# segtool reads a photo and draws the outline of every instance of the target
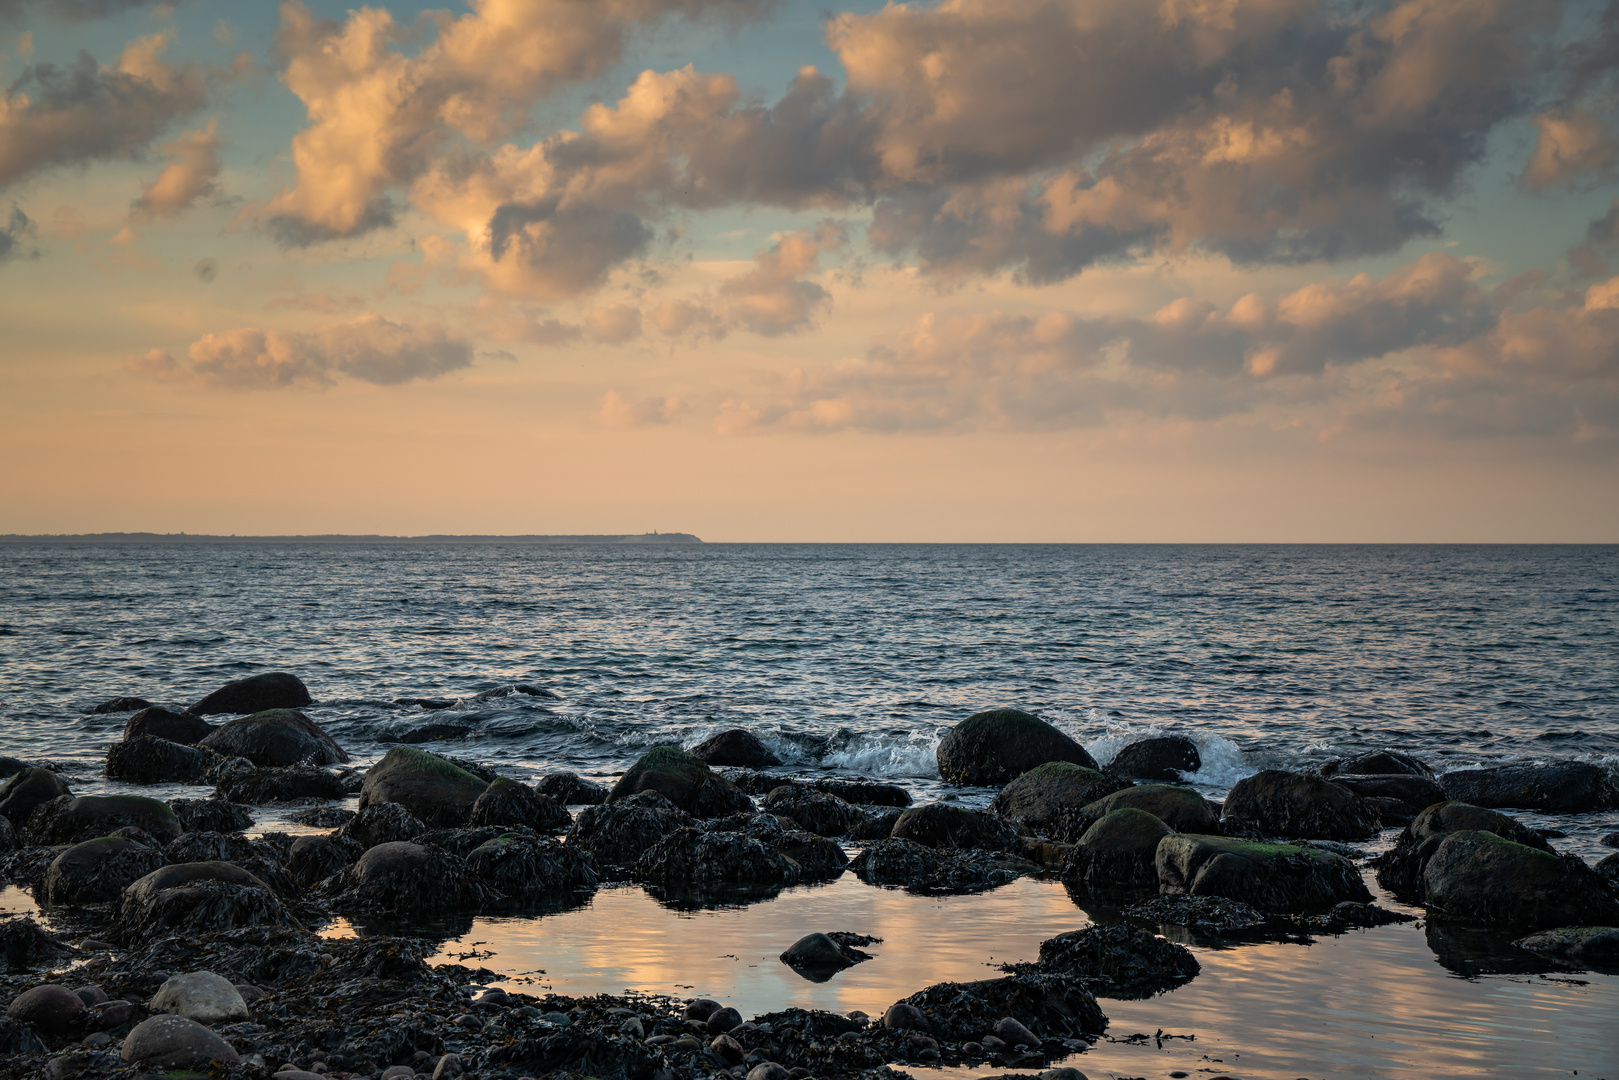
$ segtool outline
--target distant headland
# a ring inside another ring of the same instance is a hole
[[[130,533],[57,534],[28,535],[16,534],[0,534],[0,543],[205,543],[218,544],[241,543],[432,544],[486,543],[556,545],[579,544],[621,545],[702,544],[701,539],[692,534],[655,532],[640,534],[514,535],[467,535],[439,534],[415,536],[324,534],[310,535],[213,535],[206,534],[134,532]]]

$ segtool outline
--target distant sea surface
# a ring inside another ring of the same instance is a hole
[[[1260,767],[1298,767],[1383,746],[1411,751],[1443,771],[1482,764],[1563,760],[1619,765],[1619,546],[562,545],[442,544],[54,544],[0,546],[0,753],[64,763],[88,791],[125,717],[91,716],[94,704],[124,694],[185,706],[228,680],[268,669],[297,673],[317,700],[309,712],[363,763],[428,723],[449,737],[424,747],[481,760],[519,777],[565,768],[610,781],[650,745],[693,744],[726,727],[749,727],[795,768],[891,778],[923,797],[941,794],[933,751],[947,727],[981,709],[1012,706],[1036,712],[1072,734],[1105,764],[1127,741],[1162,732],[1185,732],[1200,743],[1205,766],[1188,779],[1213,797]],[[394,704],[405,696],[447,699],[443,710]],[[554,698],[509,689],[519,685],[546,689]]]

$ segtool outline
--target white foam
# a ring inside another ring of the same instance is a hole
[[[1197,748],[1201,762],[1200,769],[1183,775],[1184,780],[1198,787],[1223,791],[1242,779],[1272,765],[1263,755],[1246,755],[1237,744],[1215,733],[1153,722],[1129,722],[1110,717],[1095,708],[1080,712],[1046,711],[1042,717],[1074,738],[1103,766],[1110,764],[1125,746],[1150,738],[1173,734],[1189,738]]]
[[[847,746],[828,752],[821,760],[823,765],[875,777],[939,778],[936,759],[939,735],[917,732],[906,735],[886,736],[858,736]]]

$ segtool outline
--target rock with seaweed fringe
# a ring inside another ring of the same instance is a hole
[[[414,840],[428,831],[427,826],[399,803],[383,802],[365,807],[338,829],[338,833],[357,842],[363,850],[385,843]]]
[[[589,806],[580,812],[564,841],[581,851],[604,876],[624,876],[643,854],[665,836],[695,824],[695,819],[679,809],[657,791],[643,792],[609,805]]]
[[[572,823],[572,818],[562,806],[548,795],[542,794],[522,783],[505,777],[498,777],[476,798],[469,815],[469,824],[476,826],[522,826],[541,832],[554,834],[566,830]]]
[[[754,891],[777,890],[798,880],[801,871],[798,866],[762,842],[740,834],[682,829],[661,838],[634,864],[635,879],[682,895]]]
[[[1063,814],[1073,812],[1106,796],[1130,786],[1129,782],[1109,773],[1066,761],[1046,762],[1023,773],[1002,788],[990,805],[991,811],[1009,820],[1042,831],[1055,824]]]
[[[187,712],[177,712],[158,706],[151,706],[136,713],[126,722],[122,737],[127,742],[142,737],[155,737],[192,747],[213,732],[216,727],[200,716]]]
[[[1071,812],[1062,812],[1048,830],[1055,839],[1072,843],[1077,842],[1092,825],[1110,812],[1127,808],[1141,810],[1152,815],[1177,832],[1216,835],[1222,833],[1220,820],[1213,806],[1193,789],[1177,785],[1142,784],[1121,789]]]
[[[472,911],[499,897],[499,893],[474,879],[464,859],[442,849],[403,841],[382,844],[368,849],[354,865],[328,879],[324,888],[334,910],[372,915],[420,916]]]
[[[310,718],[295,709],[276,708],[237,718],[221,725],[196,745],[228,757],[244,757],[260,768],[281,768],[300,764],[329,765],[347,762],[349,755]]]
[[[607,802],[609,792],[607,788],[584,779],[572,772],[560,772],[542,776],[535,784],[535,790],[550,797],[562,806],[577,805],[598,805]]]
[[[1422,902],[1422,870],[1444,837],[1452,832],[1471,831],[1489,832],[1509,840],[1550,854],[1552,849],[1547,841],[1536,831],[1497,811],[1454,800],[1449,800],[1427,807],[1402,831],[1391,849],[1373,860],[1379,884],[1403,901],[1417,903]]]
[[[226,776],[217,783],[217,795],[228,800],[253,805],[284,803],[300,803],[319,800],[336,800],[344,798],[346,793],[342,780],[330,770],[310,765],[289,767],[265,767]]]
[[[1175,831],[1147,811],[1131,808],[1121,808],[1101,816],[1075,843],[1062,866],[1062,877],[1068,883],[1102,889],[1125,889],[1156,888],[1158,883],[1156,855],[1159,842]]]
[[[1163,837],[1158,846],[1156,860],[1160,892],[1166,895],[1213,895],[1238,900],[1269,912],[1305,912],[1327,908],[1341,901],[1369,902],[1372,898],[1353,863],[1340,855],[1304,846],[1255,842],[1225,837],[1179,834]]]
[[[0,787],[0,814],[18,828],[23,827],[35,809],[60,797],[71,794],[69,787],[56,773],[40,767],[24,767],[12,773]]]
[[[241,867],[219,860],[165,866],[135,881],[125,890],[113,932],[115,940],[134,943],[162,934],[178,933],[191,935],[213,933],[245,926],[272,925],[296,926],[296,921],[267,883]]]
[[[992,813],[972,810],[946,803],[932,803],[905,809],[896,821],[890,835],[895,839],[909,840],[930,847],[944,849],[977,849],[1015,852],[1021,850],[1020,834],[1016,826]]]
[[[1077,742],[1048,723],[1029,713],[1014,709],[1000,709],[974,714],[951,729],[940,742],[936,755],[940,775],[947,782],[957,784],[992,785],[1003,784],[1046,762],[1065,761],[1092,769],[1098,768],[1097,763]]]
[[[711,770],[706,763],[676,746],[655,746],[635,762],[614,787],[609,796],[609,803],[615,803],[642,791],[656,791],[668,798],[676,807],[699,818],[721,817],[754,809],[751,799],[728,780]]]
[[[1049,938],[1041,943],[1037,963],[1002,965],[1008,972],[1041,971],[1082,977],[1094,995],[1128,999],[1147,998],[1187,982],[1199,973],[1200,965],[1188,949],[1140,929],[1122,925],[1088,927]]]
[[[776,852],[799,866],[802,881],[825,880],[839,876],[850,863],[849,857],[837,842],[825,837],[795,829],[787,829],[763,841]]]
[[[181,834],[180,823],[172,809],[161,800],[132,795],[78,796],[64,795],[35,808],[29,816],[24,833],[33,843],[44,844],[74,843],[110,834],[123,826],[133,826],[146,832],[160,843],[166,843]]]
[[[1253,930],[1263,927],[1269,921],[1266,914],[1242,902],[1218,896],[1192,896],[1179,895],[1158,897],[1129,906],[1123,914],[1132,922],[1152,926],[1182,927],[1195,930],[1231,933]]]
[[[444,758],[410,746],[395,746],[367,771],[359,800],[360,811],[378,803],[398,803],[428,826],[458,826],[466,823],[473,805],[488,787],[488,782]]]
[[[18,973],[54,967],[74,952],[73,948],[57,938],[29,916],[0,918],[0,973]]]
[[[1098,1038],[1106,1029],[1107,1019],[1081,977],[1049,972],[1027,972],[993,979],[962,983],[949,982],[933,985],[900,1001],[926,1016],[932,1035],[954,1041],[978,1039],[992,1033],[997,1018],[1011,1017],[1040,1038]]]
[[[105,759],[104,773],[107,778],[123,780],[134,783],[200,783],[220,757],[210,751],[152,736],[140,736],[110,745]]]
[[[316,834],[297,837],[292,843],[287,860],[287,873],[299,887],[307,889],[339,872],[352,866],[364,852],[365,848],[353,839],[339,834]]]
[[[520,835],[508,832],[482,843],[467,855],[467,864],[472,874],[510,899],[525,902],[568,899],[594,891],[598,876],[578,852],[549,838]]]
[[[1570,926],[1537,932],[1513,942],[1517,947],[1545,956],[1579,965],[1585,964],[1607,968],[1619,967],[1619,926]]]
[[[845,836],[855,831],[869,816],[866,812],[837,796],[798,786],[783,785],[770,790],[762,801],[762,808],[769,813],[792,819],[803,830],[825,837]]]
[[[255,822],[247,807],[219,797],[211,797],[202,799],[186,798],[169,799],[167,804],[175,814],[181,826],[182,832],[239,832],[251,826]]]
[[[121,900],[124,890],[135,881],[163,866],[167,860],[161,849],[122,837],[101,837],[73,845],[56,857],[47,868],[38,893],[42,905],[48,907],[105,903]]]
[[[1619,922],[1619,903],[1598,874],[1577,855],[1560,856],[1483,831],[1463,831],[1446,834],[1423,865],[1421,883],[1422,897],[1431,915],[1514,928],[1535,929],[1580,925],[1613,925]]]
[[[868,884],[900,888],[920,894],[967,894],[992,890],[1039,869],[1036,865],[1022,858],[985,850],[937,850],[908,840],[891,838],[870,844],[851,861],[850,868]]]
[[[1355,840],[1375,836],[1382,828],[1379,819],[1352,790],[1313,774],[1280,770],[1264,770],[1236,782],[1224,801],[1222,819],[1240,821],[1263,834],[1282,837],[1336,840]]]

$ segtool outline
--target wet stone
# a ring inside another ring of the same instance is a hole
[[[1196,771],[1201,768],[1201,758],[1195,743],[1186,736],[1170,735],[1138,741],[1122,748],[1108,767],[1109,771],[1119,776],[1142,780],[1173,781],[1181,779],[1184,774]]]
[[[584,779],[571,772],[559,772],[541,777],[535,784],[535,790],[552,798],[560,805],[597,805],[606,803],[609,793],[607,788]]]
[[[144,1021],[133,1029],[123,1042],[120,1055],[126,1062],[167,1069],[193,1069],[205,1067],[212,1063],[233,1064],[240,1058],[237,1052],[221,1037],[197,1022],[176,1016],[157,1016]]]
[[[168,804],[180,823],[183,832],[240,832],[251,826],[255,822],[246,806],[239,805],[223,798],[214,797],[205,799],[179,798],[168,800]]]
[[[469,816],[469,824],[473,826],[522,826],[543,833],[556,833],[566,830],[572,823],[572,819],[565,809],[553,799],[515,780],[497,776],[473,804]]]
[[[47,869],[39,892],[42,904],[50,907],[114,902],[121,899],[124,889],[133,882],[164,865],[166,856],[158,848],[120,837],[102,837],[69,847],[54,859]]]
[[[313,766],[261,767],[221,779],[217,789],[220,796],[231,801],[253,805],[281,803],[295,803],[314,800],[337,800],[345,797],[346,791],[340,778],[329,770]]]
[[[145,736],[155,737],[188,746],[194,746],[214,730],[214,726],[200,716],[187,712],[176,712],[162,707],[150,706],[136,713],[126,722],[122,737],[125,742]]]
[[[54,1033],[66,1032],[76,1024],[85,1010],[85,1003],[75,992],[58,984],[43,984],[21,992],[9,1004],[6,1011],[7,1018],[31,1025],[43,1031]]]
[[[1004,784],[1036,766],[1052,761],[1065,761],[1093,769],[1098,767],[1094,759],[1073,739],[1034,715],[1013,708],[977,713],[953,727],[940,742],[936,755],[940,776],[950,784]]]
[[[245,1001],[230,981],[210,971],[196,971],[172,977],[164,982],[148,1005],[152,1012],[181,1016],[209,1026],[248,1018],[248,1011]]]
[[[205,750],[150,736],[143,736],[113,744],[107,751],[104,769],[106,777],[136,783],[200,783],[218,759],[217,755]]]
[[[339,828],[338,834],[357,842],[363,850],[382,844],[413,840],[428,831],[427,826],[415,817],[401,803],[383,802],[365,807]]]

